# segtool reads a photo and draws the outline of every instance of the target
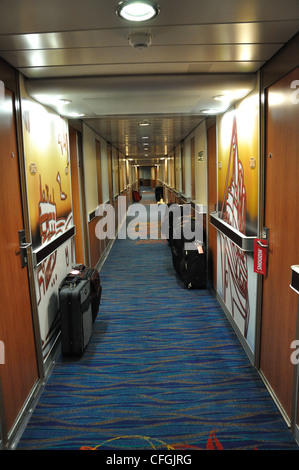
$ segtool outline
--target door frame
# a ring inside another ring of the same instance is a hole
[[[40,330],[39,327],[37,305],[34,281],[34,276],[32,252],[32,248],[30,244],[27,249],[27,270],[29,294],[30,299],[34,341],[36,353],[37,371],[37,380],[34,386],[22,407],[12,429],[7,429],[5,421],[4,408],[1,379],[0,381],[0,449],[7,449],[12,445],[32,404],[40,394],[45,376],[45,371],[42,354]],[[21,197],[21,206],[26,242],[31,244],[31,238],[27,192],[26,173],[23,142],[22,121],[19,74],[10,66],[0,60],[0,78],[3,82],[6,89],[10,90],[13,94],[13,102],[15,117],[15,126],[17,149],[17,154],[19,173],[19,181]]]
[[[72,158],[70,153],[71,165],[72,196],[72,202],[76,197],[77,201],[78,212],[77,214],[80,219],[78,226],[78,231],[77,228],[75,237],[78,237],[78,243],[80,243],[80,247],[83,259],[80,261],[77,259],[78,255],[74,247],[76,258],[76,263],[82,262],[86,265],[90,265],[89,252],[87,223],[86,206],[85,181],[84,172],[82,142],[82,126],[75,125],[69,123],[69,130],[70,152],[72,152],[70,135],[72,132],[75,137],[76,143],[75,142],[76,147],[75,151],[76,155],[75,160],[76,158],[75,166],[72,165]],[[78,183],[77,194],[74,193],[73,182],[74,173],[75,171]]]
[[[215,119],[210,119],[207,124],[207,189],[208,197],[207,214],[206,227],[208,244],[207,245],[208,248],[207,253],[208,265],[207,269],[208,273],[208,279],[212,285],[213,289],[217,291],[217,232],[215,227],[210,222],[210,213],[216,210],[217,206],[217,162],[217,127]]]
[[[266,173],[265,175],[267,138],[266,131],[267,117],[266,112],[267,108],[266,97],[267,89],[293,70],[298,67],[299,34],[298,34],[283,48],[264,66],[259,71],[257,75],[259,86],[259,107],[260,111],[259,148],[259,163],[260,167],[259,182],[259,202],[258,237],[263,238],[263,228],[265,225],[265,191]],[[295,438],[299,441],[299,431],[296,427],[294,412],[292,413],[291,420],[287,417],[279,402],[264,377],[260,369],[261,347],[261,334],[262,312],[263,290],[263,276],[258,273],[257,290],[257,295],[256,338],[254,356],[254,365],[286,423],[291,429]],[[298,391],[293,386],[292,411],[297,408]]]
[[[294,436],[298,444],[299,442],[299,366],[298,362],[294,365],[293,388],[293,398],[291,414],[291,429]],[[299,296],[298,285],[294,286],[291,281],[290,287],[297,293],[297,313],[296,336],[297,341],[299,337]],[[293,273],[292,275],[292,282],[293,280]],[[297,279],[298,281],[298,276],[296,273]]]

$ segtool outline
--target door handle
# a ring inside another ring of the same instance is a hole
[[[23,229],[18,232],[19,236],[19,244],[21,260],[21,267],[23,268],[28,265],[27,252],[27,248],[31,246],[33,244],[31,243],[26,243],[25,238],[25,230]]]
[[[20,249],[21,261],[21,265],[23,269],[28,264],[27,253],[27,248],[31,246],[31,243],[24,243],[20,244]]]
[[[29,243],[21,243],[20,245],[20,249],[26,249],[33,244]]]
[[[268,248],[269,246],[267,242],[267,244],[263,244],[262,242],[258,240],[257,243],[260,247],[264,248]]]
[[[257,241],[258,245],[263,248],[266,248],[266,272],[265,277],[267,277],[268,271],[269,252],[269,228],[263,226],[262,235],[263,242],[261,241]],[[264,241],[265,244],[263,244]]]

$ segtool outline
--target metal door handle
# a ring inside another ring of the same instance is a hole
[[[20,249],[26,249],[33,244],[29,243],[21,243],[20,245]]]
[[[20,243],[20,247],[21,251],[22,249],[26,250],[28,247],[32,245],[32,243]]]
[[[26,265],[27,266],[28,261],[27,258],[27,248],[31,246],[33,244],[24,242],[25,238],[25,231],[24,229],[19,231],[19,244],[21,259],[21,265],[23,269]]]
[[[20,245],[20,249],[21,261],[21,265],[23,269],[28,264],[27,255],[27,249],[30,245],[31,247],[31,243],[23,243],[21,244]]]
[[[263,244],[262,242],[258,240],[257,243],[260,247],[267,248],[269,247],[268,242],[267,244]]]

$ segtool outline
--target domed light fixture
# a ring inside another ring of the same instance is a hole
[[[140,126],[148,126],[151,124],[146,120],[144,120],[140,122],[137,124]]]
[[[199,111],[201,112],[200,113],[209,115],[213,115],[219,113],[220,111],[221,110],[211,109],[203,109]]]
[[[141,50],[146,48],[150,46],[151,44],[151,35],[146,33],[134,33],[128,37],[130,45],[134,48],[137,49]]]
[[[118,4],[116,12],[122,18],[130,21],[139,22],[145,21],[154,18],[158,13],[159,15],[160,10],[158,5],[152,1],[148,0],[124,0]]]

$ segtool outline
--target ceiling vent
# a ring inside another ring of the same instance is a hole
[[[150,46],[151,44],[152,37],[150,34],[146,33],[135,33],[131,35],[130,35],[128,39],[130,44],[133,48],[141,50],[146,48]]]

